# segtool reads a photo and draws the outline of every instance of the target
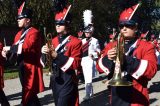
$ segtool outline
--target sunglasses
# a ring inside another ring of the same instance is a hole
[[[63,20],[59,21],[55,21],[55,25],[65,26],[63,25],[65,25],[65,21],[61,21]]]
[[[57,25],[61,26],[64,26],[66,24],[62,23],[55,23],[56,27]]]
[[[136,25],[126,24],[120,24],[119,27],[121,29],[125,27],[130,28],[134,28],[135,26]]]
[[[17,17],[17,20],[21,20],[22,19],[26,17]]]

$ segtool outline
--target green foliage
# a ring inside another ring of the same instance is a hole
[[[10,25],[11,22],[13,26],[14,23],[15,25],[15,20],[14,22],[15,16],[15,12],[12,10],[14,10],[12,5],[13,5],[11,1],[9,0],[0,0],[0,25]]]
[[[74,35],[76,35],[78,30],[79,30],[79,25],[83,23],[82,18],[83,11],[86,9],[91,9],[93,12],[94,20],[93,20],[95,28],[95,33],[96,37],[106,37],[110,31],[113,27],[117,28],[118,20],[119,13],[120,13],[122,8],[118,7],[116,3],[116,0],[69,0],[70,3],[72,3],[71,11],[70,11],[73,17],[72,25],[71,26],[71,30]],[[47,27],[47,32],[55,32],[54,27],[54,13],[55,12],[51,11],[53,5],[52,0],[27,0],[27,4],[26,2],[27,7],[32,9],[34,14],[33,15],[33,25],[37,27],[42,31],[44,26]],[[0,24],[7,25],[11,25],[15,26],[17,22],[16,20],[17,14],[17,10],[14,6],[12,1],[10,0],[1,0],[0,3]],[[143,18],[146,19],[146,23],[144,22],[145,27],[150,27],[155,30],[159,30],[159,21],[149,14],[154,10],[154,9],[159,7],[160,5],[160,1],[158,0],[140,0],[143,4],[146,13],[143,14]],[[120,0],[119,3],[124,2],[124,0]]]
[[[157,32],[157,35],[159,33],[160,35],[160,0],[155,0],[155,3],[153,9],[152,14],[151,14],[153,18],[152,23],[152,27],[151,25],[152,29],[154,29],[155,33]]]
[[[33,17],[34,17],[33,20],[34,25],[38,27],[45,26],[50,27],[54,24],[52,24],[54,20],[53,15],[52,11],[51,13],[52,2],[48,0],[28,0],[27,4],[26,4],[28,8],[30,8],[34,11],[33,14],[34,12]]]
[[[118,16],[119,15],[117,10],[114,9],[116,8],[115,6],[111,1],[105,0],[77,0],[74,4],[72,8],[73,21],[72,26],[74,28],[72,28],[75,33],[79,30],[80,23],[81,24],[83,24],[83,11],[87,9],[91,9],[93,13],[93,21],[95,28],[95,36],[99,38],[101,37],[106,38],[107,33],[109,33],[108,28],[112,27],[116,27],[117,26],[117,22]]]

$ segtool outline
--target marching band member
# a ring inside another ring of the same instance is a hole
[[[141,33],[140,38],[142,40],[147,41],[147,38],[149,31],[148,31],[144,33]]]
[[[84,83],[84,77],[81,65],[77,70],[77,75],[79,82],[80,83]],[[83,27],[81,25],[77,34],[78,38],[78,39],[82,40],[84,37]]]
[[[149,98],[147,86],[148,82],[149,81],[153,78],[157,71],[157,58],[156,58],[154,46],[150,43],[146,41],[140,40],[142,39],[137,39],[136,30],[137,32],[137,22],[138,22],[136,17],[137,15],[135,14],[140,4],[136,4],[138,5],[135,5],[130,8],[125,9],[121,14],[120,16],[119,23],[120,33],[124,35],[125,39],[124,50],[125,48],[125,53],[123,59],[124,59],[122,68],[123,78],[128,81],[132,82],[132,86],[111,86],[111,98],[110,102],[112,106],[149,106]],[[97,63],[97,68],[98,68],[100,72],[104,72],[108,75],[113,74],[113,72],[115,65],[115,61],[117,53],[115,47],[117,43],[113,42],[114,43],[109,43],[105,49],[105,53],[99,59]]]
[[[85,81],[85,85],[86,95],[83,99],[85,100],[89,100],[93,94],[92,78],[96,75],[93,74],[95,74],[97,70],[96,69],[96,65],[95,63],[97,58],[98,60],[98,56],[100,52],[100,47],[99,43],[97,39],[93,37],[92,36],[94,32],[94,29],[92,21],[92,11],[90,10],[86,10],[83,12],[84,26],[85,27],[84,30],[85,37],[86,38],[82,39],[82,50],[83,54],[81,64],[84,76]]]
[[[157,40],[155,35],[153,34],[151,34],[151,38],[150,41],[156,48],[157,42]]]
[[[4,86],[4,78],[3,80],[4,67],[3,67],[5,59],[1,54],[3,48],[3,44],[1,42],[0,45],[0,102],[1,106],[10,106],[10,105],[5,94],[3,90]]]
[[[156,48],[156,54],[158,58],[158,69],[160,69],[160,34],[157,39]]]
[[[22,105],[25,106],[39,106],[41,105],[37,95],[38,93],[43,91],[44,90],[43,75],[42,71],[42,67],[40,63],[41,49],[41,38],[40,33],[36,28],[32,27],[31,23],[32,21],[32,12],[31,10],[26,8],[24,10],[25,4],[25,0],[24,2],[17,4],[18,8],[18,15],[17,19],[18,25],[21,29],[15,36],[13,45],[11,47],[5,46],[7,47],[3,47],[3,49],[2,53],[3,57],[6,57],[7,53],[11,53],[10,61],[16,56],[17,56],[16,60],[17,66],[18,64],[19,70],[20,79],[22,86]]]
[[[46,54],[51,55],[53,62],[52,64],[53,70],[51,77],[51,81],[50,81],[53,94],[55,102],[55,106],[79,106],[78,81],[75,71],[75,70],[79,68],[81,59],[81,50],[82,42],[76,37],[72,36],[69,32],[69,28],[71,21],[71,15],[69,12],[71,5],[67,6],[66,4],[63,8],[56,12],[55,18],[55,22],[56,30],[58,34],[55,38],[52,39],[52,44],[53,46],[49,48],[48,45],[44,45],[41,50],[43,52],[42,53]],[[63,5],[58,6],[58,3],[56,7],[59,7]]]

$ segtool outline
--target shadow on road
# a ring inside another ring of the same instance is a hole
[[[92,80],[94,84],[94,82],[102,81],[108,78],[106,77],[108,76],[100,76],[96,78],[95,78]]]
[[[149,89],[149,93],[158,92],[160,92],[160,82],[152,82],[152,84]]]
[[[157,101],[157,99],[153,98],[154,99],[150,99],[150,104],[151,104]]]
[[[107,77],[103,75],[104,76],[100,76],[96,78],[93,78],[92,82],[95,83],[93,82],[104,81],[108,78]],[[78,89],[80,90],[78,91],[85,90],[85,87],[83,87]],[[81,85],[81,84],[82,83],[78,84]],[[84,83],[83,82],[83,84],[84,84]]]
[[[160,85],[160,82],[152,82],[152,84],[149,88],[149,92],[150,94],[155,92],[158,93],[160,92],[160,87],[159,89]],[[150,104],[151,104],[157,101],[159,99],[153,98],[151,99],[150,100]]]
[[[41,101],[42,106],[45,105],[47,105],[53,103],[54,101],[52,93],[48,94],[47,94],[40,98],[40,103]],[[45,87],[45,92],[49,90],[51,89],[49,87]]]
[[[21,99],[22,92],[18,92],[20,93],[10,94],[12,95],[7,95],[7,98],[10,102],[12,100],[16,100]]]
[[[22,92],[18,92],[20,93],[10,94],[12,95],[7,95],[7,98],[9,102],[13,101],[14,100],[20,100],[21,102],[22,96]],[[20,104],[16,104],[18,105],[13,105],[16,106],[20,106]]]
[[[90,99],[92,100],[86,101],[81,102],[80,106],[110,106],[109,103],[109,99],[108,94],[109,96],[109,91],[108,90],[104,90],[104,91],[94,94],[94,96]]]
[[[48,94],[46,95],[42,98],[40,98],[40,103],[41,101],[42,106],[45,105],[46,105],[50,104],[54,102],[53,95],[52,94]]]
[[[83,88],[79,88],[79,93],[81,90],[85,90],[85,87],[81,87]]]

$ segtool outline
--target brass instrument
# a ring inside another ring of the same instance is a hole
[[[115,63],[115,67],[112,79],[107,83],[111,86],[130,86],[133,84],[130,82],[123,79],[125,78],[122,78],[122,71],[121,73],[122,70],[121,69],[123,65],[123,61],[124,49],[124,35],[120,33],[118,36],[117,43],[117,48],[116,46],[117,52],[117,54]]]
[[[50,52],[49,54],[44,57],[46,57],[46,61],[45,66],[49,67],[48,68],[48,75],[51,75],[52,69],[52,58]],[[52,44],[52,34],[50,33],[47,34],[46,31],[46,27],[43,28],[44,30],[45,43],[48,45],[48,48],[51,48]]]
[[[3,40],[4,40],[4,47],[8,46],[6,45],[6,41],[5,36]]]
[[[47,56],[46,54],[46,66],[50,67],[49,68],[48,71],[48,75],[50,75],[52,71],[52,58],[50,52]],[[48,33],[45,37],[47,45],[48,45],[48,48],[51,48],[52,44],[52,34],[50,33]]]

